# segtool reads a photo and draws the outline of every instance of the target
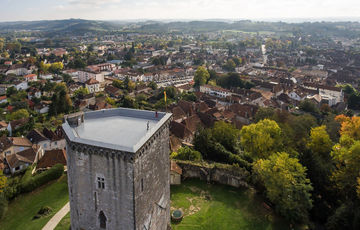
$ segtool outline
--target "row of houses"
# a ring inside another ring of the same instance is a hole
[[[30,131],[26,137],[8,137],[4,136],[0,137],[0,169],[7,173],[13,174],[25,169],[30,165],[37,164],[37,170],[42,170],[51,167],[57,163],[60,163],[66,166],[66,155],[65,148],[66,144],[63,133],[60,127],[54,131],[45,128],[41,131],[34,129]]]

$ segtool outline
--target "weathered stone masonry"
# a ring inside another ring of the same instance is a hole
[[[67,134],[68,182],[71,212],[71,230],[84,229],[88,230],[103,229],[141,229],[166,230],[170,220],[170,189],[169,136],[169,124],[171,116],[168,116],[161,125],[136,152],[131,152],[81,143],[72,137],[72,141]],[[85,120],[82,116],[75,119],[80,122]]]

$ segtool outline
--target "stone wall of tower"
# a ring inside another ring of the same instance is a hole
[[[91,146],[76,143],[72,143],[67,140],[68,178],[68,182],[71,212],[71,229],[76,230],[94,230],[100,229],[100,222],[99,215],[102,210],[106,217],[106,229],[134,229],[135,221],[134,217],[133,180],[134,175],[133,164],[133,153],[127,153]],[[98,188],[98,177],[104,178],[105,189]]]
[[[141,230],[145,229],[150,230],[166,230],[169,223],[170,225],[170,168],[169,155],[170,151],[169,146],[169,121],[167,121],[147,142],[136,154],[135,164],[134,165],[134,180],[135,202],[135,215],[136,229]]]

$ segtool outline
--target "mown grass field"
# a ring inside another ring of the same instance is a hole
[[[40,230],[51,218],[54,215],[68,202],[68,196],[67,179],[66,175],[64,175],[55,181],[53,181],[37,189],[30,193],[20,195],[11,202],[9,203],[8,210],[2,220],[0,220],[0,230]],[[52,212],[47,216],[37,219],[33,220],[34,215],[35,216],[42,206],[47,206],[51,208]]]
[[[221,229],[228,230],[281,230],[290,229],[288,223],[275,215],[272,210],[267,210],[263,205],[262,199],[256,195],[254,191],[247,189],[238,189],[227,186],[219,185],[211,185],[199,180],[188,180],[183,182],[181,186],[171,186],[171,202],[172,210],[177,209],[182,209],[184,216],[183,220],[179,224],[172,223],[172,230],[217,230]]]

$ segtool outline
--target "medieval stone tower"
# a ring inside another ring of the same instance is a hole
[[[66,145],[68,164],[68,181],[71,216],[71,230],[101,230],[105,229],[114,230],[165,230],[170,222],[170,199],[169,124],[172,114],[119,108],[115,109],[73,114],[65,117],[63,128],[66,134],[67,146]]]

